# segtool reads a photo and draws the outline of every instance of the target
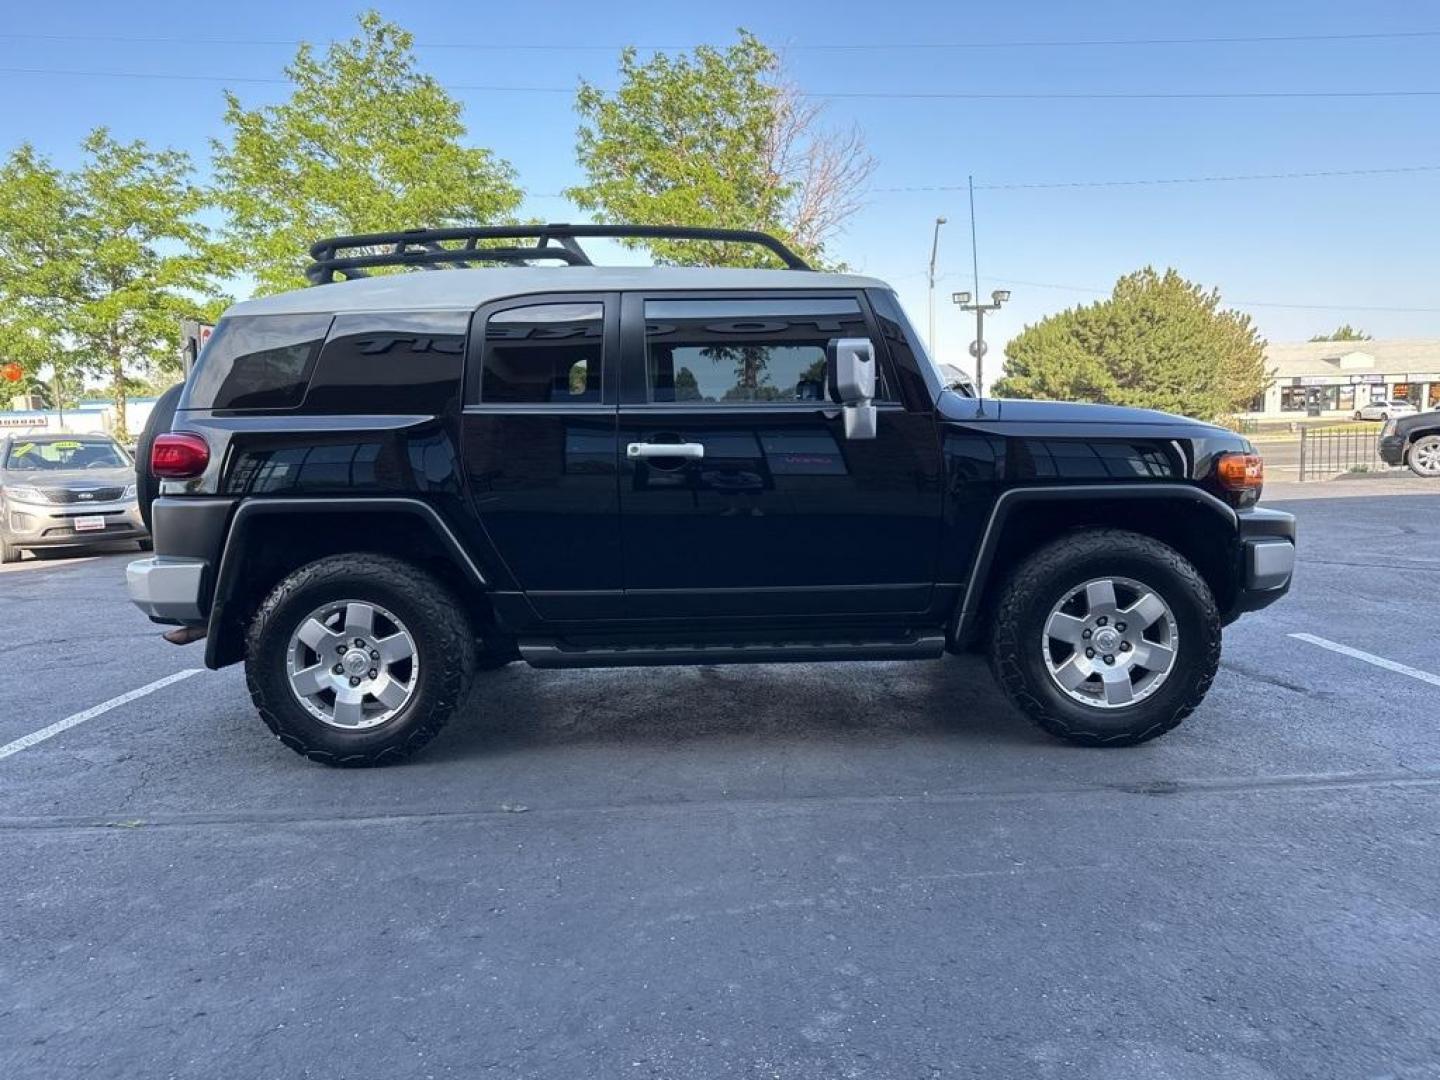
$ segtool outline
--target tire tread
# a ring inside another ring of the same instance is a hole
[[[1218,670],[1221,648],[1220,617],[1210,589],[1195,567],[1176,550],[1148,536],[1124,530],[1100,528],[1070,534],[1039,550],[1019,565],[1006,580],[998,596],[992,627],[990,657],[992,672],[1012,703],[1044,731],[1064,740],[1091,746],[1132,746],[1160,736],[1176,727],[1202,703]],[[1138,555],[1161,561],[1182,580],[1191,591],[1207,629],[1207,647],[1198,662],[1200,675],[1177,704],[1142,729],[1114,732],[1087,729],[1057,714],[1031,687],[1021,660],[1026,634],[1017,615],[1026,606],[1023,598],[1042,587],[1043,583],[1082,558],[1120,554]]]

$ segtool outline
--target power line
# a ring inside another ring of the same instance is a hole
[[[783,51],[865,51],[1026,49],[1306,43],[1431,39],[1440,37],[1440,29],[1317,34],[1231,35],[1185,37],[1047,39],[1007,39],[983,41],[896,42],[800,42],[776,44]],[[0,39],[45,41],[210,46],[295,47],[308,43],[298,39],[236,39],[191,37],[82,34],[0,33]],[[700,42],[661,44],[517,42],[512,43],[416,41],[416,48],[485,51],[592,52],[616,52],[628,47],[644,51],[689,51],[707,43]]]
[[[1174,185],[1248,181],[1402,174],[1440,171],[1440,164],[1362,169],[1310,171],[1134,179],[976,184],[976,190],[1022,190]],[[967,185],[922,185],[916,186],[879,187],[871,189],[876,192],[913,192],[966,191]]]
[[[1440,314],[1440,308],[1423,307],[1314,304],[1259,301],[1224,298],[1224,303],[1248,307],[1346,312],[1391,313],[1423,313]],[[992,280],[1007,284],[1107,296],[1113,294],[1113,288],[1098,288],[1019,279],[990,275]]]
[[[822,91],[800,93],[800,97],[830,99],[911,100],[949,100],[966,101],[989,100],[1198,100],[1423,98],[1440,97],[1440,89],[1379,90],[1173,91],[1089,91],[1011,92],[969,91],[954,92]],[[290,85],[290,80],[281,77],[237,76],[180,73],[0,67],[0,74],[49,75],[68,77],[100,77],[173,81]],[[573,94],[576,87],[512,86],[485,84],[440,83],[444,89],[471,92]]]

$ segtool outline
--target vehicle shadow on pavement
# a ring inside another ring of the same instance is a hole
[[[478,676],[475,687],[448,730],[423,756],[427,760],[569,744],[674,742],[744,736],[751,739],[884,741],[911,735],[949,735],[982,743],[1033,743],[1045,740],[996,689],[982,659],[948,657],[934,662],[882,662],[812,665],[737,665],[538,672],[519,663]]]

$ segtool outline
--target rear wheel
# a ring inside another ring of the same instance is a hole
[[[1095,529],[1067,536],[1032,555],[1011,574],[998,599],[991,643],[991,660],[997,678],[1013,702],[1045,731],[1073,742],[1099,746],[1134,745],[1174,728],[1203,700],[1218,667],[1221,639],[1219,614],[1209,588],[1194,567],[1175,550],[1147,536],[1117,530]]]
[[[1406,460],[1410,469],[1419,476],[1430,478],[1440,477],[1440,435],[1428,435],[1414,441],[1407,452]]]
[[[461,701],[475,666],[475,646],[469,621],[451,592],[430,574],[402,561],[378,555],[354,554],[326,558],[295,571],[274,588],[251,623],[247,640],[246,675],[251,694],[264,722],[287,746],[311,759],[338,766],[369,766],[395,762],[412,755],[435,737]]]

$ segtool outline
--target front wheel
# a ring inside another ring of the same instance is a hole
[[[351,554],[325,558],[295,571],[274,588],[252,621],[247,637],[246,679],[262,720],[281,741],[307,758],[336,766],[369,766],[396,762],[413,754],[434,738],[461,702],[476,665],[472,627],[458,600],[441,582],[411,564],[381,555]]]
[[[991,640],[991,662],[997,678],[1013,703],[1049,734],[1093,747],[1136,745],[1171,730],[1201,703],[1217,671],[1221,644],[1221,620],[1210,589],[1192,564],[1171,547],[1149,537],[1120,530],[1092,529],[1062,538],[1030,556],[1011,574],[998,597]]]
[[[1428,435],[1416,440],[1407,451],[1406,460],[1409,467],[1415,474],[1427,478],[1440,477],[1440,435]]]
[[[7,564],[17,562],[21,559],[21,550],[12,543],[4,534],[0,531],[0,564]]]

